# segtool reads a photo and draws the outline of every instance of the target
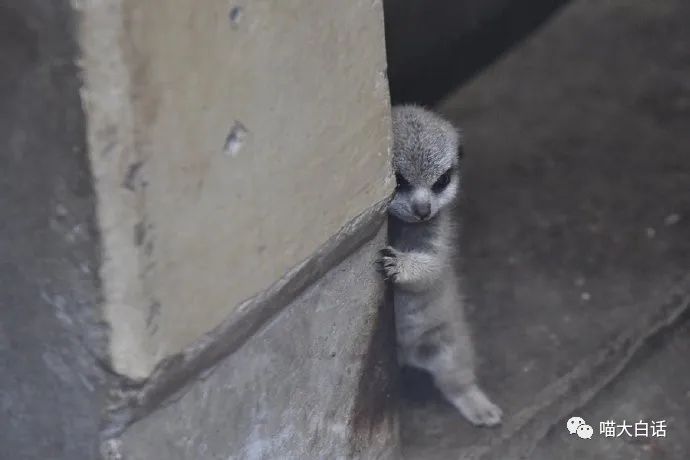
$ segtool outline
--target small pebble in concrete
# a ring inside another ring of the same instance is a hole
[[[59,218],[63,218],[67,216],[68,212],[66,208],[63,204],[59,203],[58,203],[55,208],[55,215]]]
[[[101,454],[105,460],[123,460],[121,441],[117,439],[110,439],[102,443],[101,449]]]
[[[645,229],[645,233],[647,237],[647,238],[652,239],[656,236],[656,231],[654,228],[650,227],[649,227]]]
[[[230,9],[229,18],[231,27],[236,28],[238,27],[241,21],[243,14],[243,8],[239,6],[236,6]]]
[[[667,226],[672,226],[678,223],[681,219],[680,215],[676,213],[672,213],[667,216],[664,220],[664,224]]]
[[[77,224],[68,232],[65,235],[65,239],[70,243],[74,243],[81,237],[85,234],[84,227],[82,224]]]
[[[224,147],[224,153],[229,156],[233,157],[237,155],[241,149],[248,134],[248,130],[237,120],[232,127],[226,139]]]
[[[591,300],[591,294],[588,292],[582,292],[581,295],[581,299],[586,302],[590,300]]]
[[[140,160],[139,162],[132,163],[129,167],[122,182],[122,186],[130,191],[134,191],[138,174],[143,164]]]
[[[58,309],[62,310],[66,307],[67,303],[66,299],[62,296],[60,295],[56,295],[53,300],[53,305]]]

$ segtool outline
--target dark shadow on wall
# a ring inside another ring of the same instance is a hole
[[[352,434],[349,458],[361,458],[378,432],[389,433],[397,430],[396,423],[398,406],[397,401],[399,396],[398,375],[395,334],[395,321],[392,292],[390,286],[386,286],[384,299],[375,318],[371,336],[359,379],[357,394],[352,413]],[[381,428],[384,423],[388,425]]]
[[[504,52],[534,31],[569,0],[534,0],[528,3],[515,0],[439,0],[432,2],[425,0],[384,0],[385,28],[391,98],[393,103],[416,103],[424,105],[433,105],[451,91],[491,63]]]

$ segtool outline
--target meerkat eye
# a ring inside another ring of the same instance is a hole
[[[395,175],[397,187],[399,189],[406,189],[410,188],[410,184],[400,173],[396,173]]]
[[[432,186],[432,190],[436,193],[438,193],[442,191],[449,185],[451,178],[452,173],[452,169],[448,169],[444,174],[440,176],[437,180]]]

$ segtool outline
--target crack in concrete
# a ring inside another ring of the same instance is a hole
[[[135,381],[116,373],[115,383],[111,387],[105,421],[100,434],[104,443],[119,436],[128,426],[152,412],[173,402],[183,395],[192,382],[210,372],[215,364],[237,350],[265,324],[271,320],[287,305],[313,283],[374,236],[384,221],[390,197],[375,204],[348,223],[325,243],[309,258],[297,265],[266,290],[243,302],[225,321],[180,353],[164,359],[156,368],[149,378],[143,381]]]
[[[533,403],[514,418],[514,422],[503,428],[498,436],[487,445],[481,446],[460,458],[476,460],[527,458],[540,440],[544,438],[551,428],[567,415],[586,404],[625,369],[642,347],[655,337],[679,323],[690,311],[690,276],[686,276],[678,284],[667,300],[647,315],[609,341],[600,351],[583,360],[569,373],[551,384],[536,396]]]

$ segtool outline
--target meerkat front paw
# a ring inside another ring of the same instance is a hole
[[[398,264],[399,260],[398,258],[399,252],[392,247],[389,246],[379,251],[379,258],[377,262],[378,270],[383,273],[385,279],[395,282],[400,272]]]
[[[453,404],[455,405],[465,418],[475,425],[482,426],[494,426],[500,423],[502,418],[502,410],[489,399],[480,388],[475,385],[452,400]]]

